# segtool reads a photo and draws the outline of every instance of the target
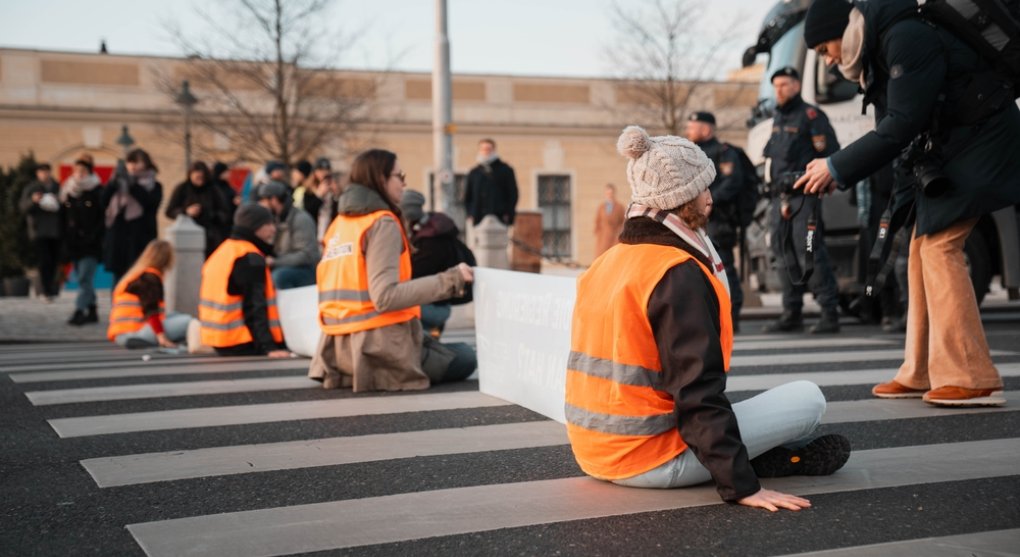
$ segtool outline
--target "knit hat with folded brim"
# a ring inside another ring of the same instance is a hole
[[[662,210],[673,210],[693,200],[709,187],[716,177],[716,171],[714,165],[701,149],[687,139],[675,136],[664,136],[650,137],[645,130],[637,126],[628,126],[618,139],[617,148],[620,153],[629,159],[626,171],[631,190],[633,202]]]

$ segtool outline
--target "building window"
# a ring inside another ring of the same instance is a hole
[[[455,204],[463,208],[465,198],[466,190],[467,175],[463,173],[454,173],[455,200]],[[430,195],[435,194],[437,201],[442,194],[438,190],[439,184],[435,182],[435,172],[429,172],[429,189]],[[437,205],[436,210],[442,209]]]
[[[568,258],[572,256],[571,226],[571,178],[567,175],[539,175],[538,180],[538,204],[542,214],[543,240],[543,255],[556,258]]]

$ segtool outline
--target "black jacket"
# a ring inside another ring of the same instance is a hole
[[[245,323],[251,334],[257,352],[265,354],[280,347],[273,338],[270,330],[267,301],[265,296],[266,278],[266,265],[265,256],[273,254],[272,247],[256,237],[252,231],[239,227],[234,227],[230,237],[251,242],[263,253],[259,254],[248,254],[235,261],[228,280],[228,294],[242,296],[242,309]]]
[[[648,317],[662,364],[663,390],[673,395],[680,434],[694,454],[710,473],[722,498],[727,501],[735,501],[756,493],[760,486],[741,438],[735,414],[725,394],[726,380],[723,359],[719,302],[709,280],[695,262],[687,261],[670,269],[654,289],[648,303]],[[619,240],[624,244],[651,244],[671,246],[689,253],[711,269],[709,262],[699,253],[661,224],[649,219],[628,219]]]
[[[37,202],[32,201],[32,195],[36,193],[51,194],[55,196],[59,195],[60,185],[51,179],[48,183],[34,181],[24,188],[19,202],[19,206],[22,212],[26,214],[29,237],[31,239],[59,239],[62,231],[61,211],[52,212],[44,210]]]
[[[739,215],[739,199],[745,187],[745,173],[740,156],[735,147],[719,142],[715,137],[697,144],[714,163],[716,170],[716,177],[710,186],[713,204],[708,226],[708,232],[714,244],[721,249],[731,249],[737,244],[738,236],[737,230],[740,226]]]
[[[200,214],[193,220],[204,229],[206,238],[205,256],[208,257],[230,233],[233,209],[232,204],[232,199],[225,198],[219,188],[212,184],[196,186],[188,180],[176,186],[169,200],[165,210],[166,216],[171,219],[175,219],[182,214],[186,214],[185,210],[190,206],[197,203],[202,207]]]
[[[865,19],[864,61],[865,99],[876,106],[877,127],[831,157],[830,163],[841,186],[848,187],[897,158],[916,136],[931,126],[939,95],[945,95],[945,104],[938,119],[943,131],[938,137],[944,160],[943,171],[952,183],[950,191],[940,197],[916,196],[916,234],[921,235],[937,232],[961,220],[978,216],[1020,202],[1020,127],[1020,111],[1011,100],[996,114],[975,124],[961,123],[958,118],[970,104],[966,89],[988,70],[988,65],[968,46],[947,31],[912,16],[917,4],[914,0],[888,0],[883,2],[855,2]],[[901,188],[897,192],[897,203],[915,196]]]
[[[85,257],[93,257],[97,258],[101,257],[105,224],[105,218],[102,202],[102,189],[98,187],[88,191],[84,191],[77,197],[68,196],[63,204],[64,218],[64,241],[68,257],[72,262]]]
[[[125,220],[123,210],[116,217],[112,225],[105,230],[103,246],[103,265],[116,276],[120,276],[132,265],[150,241],[157,238],[157,214],[162,198],[162,186],[158,181],[150,191],[139,184],[134,177],[119,177],[115,175],[102,191],[101,201],[104,212],[119,189],[119,180],[128,180],[128,193],[137,200],[143,209],[142,217],[129,221]]]
[[[426,213],[423,222],[412,223],[409,227],[410,236],[409,241],[412,246],[412,279],[438,274],[464,262],[473,267],[476,263],[473,253],[458,237],[459,230],[451,218],[443,213]],[[438,304],[459,304],[471,301],[470,288],[464,297],[436,302]]]
[[[796,95],[784,104],[777,107],[770,138],[765,147],[764,152],[765,157],[771,159],[769,180],[775,184],[782,174],[789,172],[802,172],[813,159],[825,157],[839,150],[839,143],[825,113],[816,107],[803,101],[800,95]]]
[[[494,215],[507,226],[512,225],[515,218],[516,205],[518,201],[518,189],[514,169],[499,159],[495,159],[490,165],[479,164],[470,171],[467,178],[465,197],[465,205],[467,214],[477,226],[486,215]]]

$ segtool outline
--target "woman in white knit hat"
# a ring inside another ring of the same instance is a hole
[[[671,136],[651,137],[640,127],[629,126],[618,139],[618,151],[626,157],[632,200],[619,244],[607,251],[579,278],[566,387],[566,414],[572,450],[581,468],[592,477],[627,486],[653,488],[681,487],[713,480],[723,500],[774,511],[783,508],[794,510],[811,506],[804,498],[760,488],[758,477],[831,474],[843,466],[851,453],[848,439],[835,434],[811,439],[825,409],[825,400],[817,385],[802,381],[786,384],[731,406],[724,393],[733,343],[729,296],[724,268],[704,229],[713,203],[708,189],[716,174],[712,163],[697,146],[683,138]]]

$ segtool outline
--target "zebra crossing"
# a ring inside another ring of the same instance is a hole
[[[150,359],[103,344],[62,343],[30,348],[0,345],[0,391],[4,424],[0,516],[13,516],[0,531],[0,554],[194,555],[391,554],[508,554],[881,555],[1020,554],[1020,332],[1014,322],[989,326],[994,358],[1005,381],[1006,407],[939,409],[916,400],[886,401],[869,397],[870,385],[893,376],[903,340],[858,326],[837,337],[738,335],[728,387],[734,401],[795,379],[819,383],[830,402],[820,431],[847,434],[856,448],[847,467],[831,477],[793,477],[763,481],[764,486],[811,497],[813,509],[779,515],[723,504],[712,486],[660,491],[623,488],[584,477],[572,460],[563,425],[478,391],[476,381],[437,386],[426,392],[353,394],[348,391],[327,392],[305,377],[308,360],[227,359],[161,354]]]

